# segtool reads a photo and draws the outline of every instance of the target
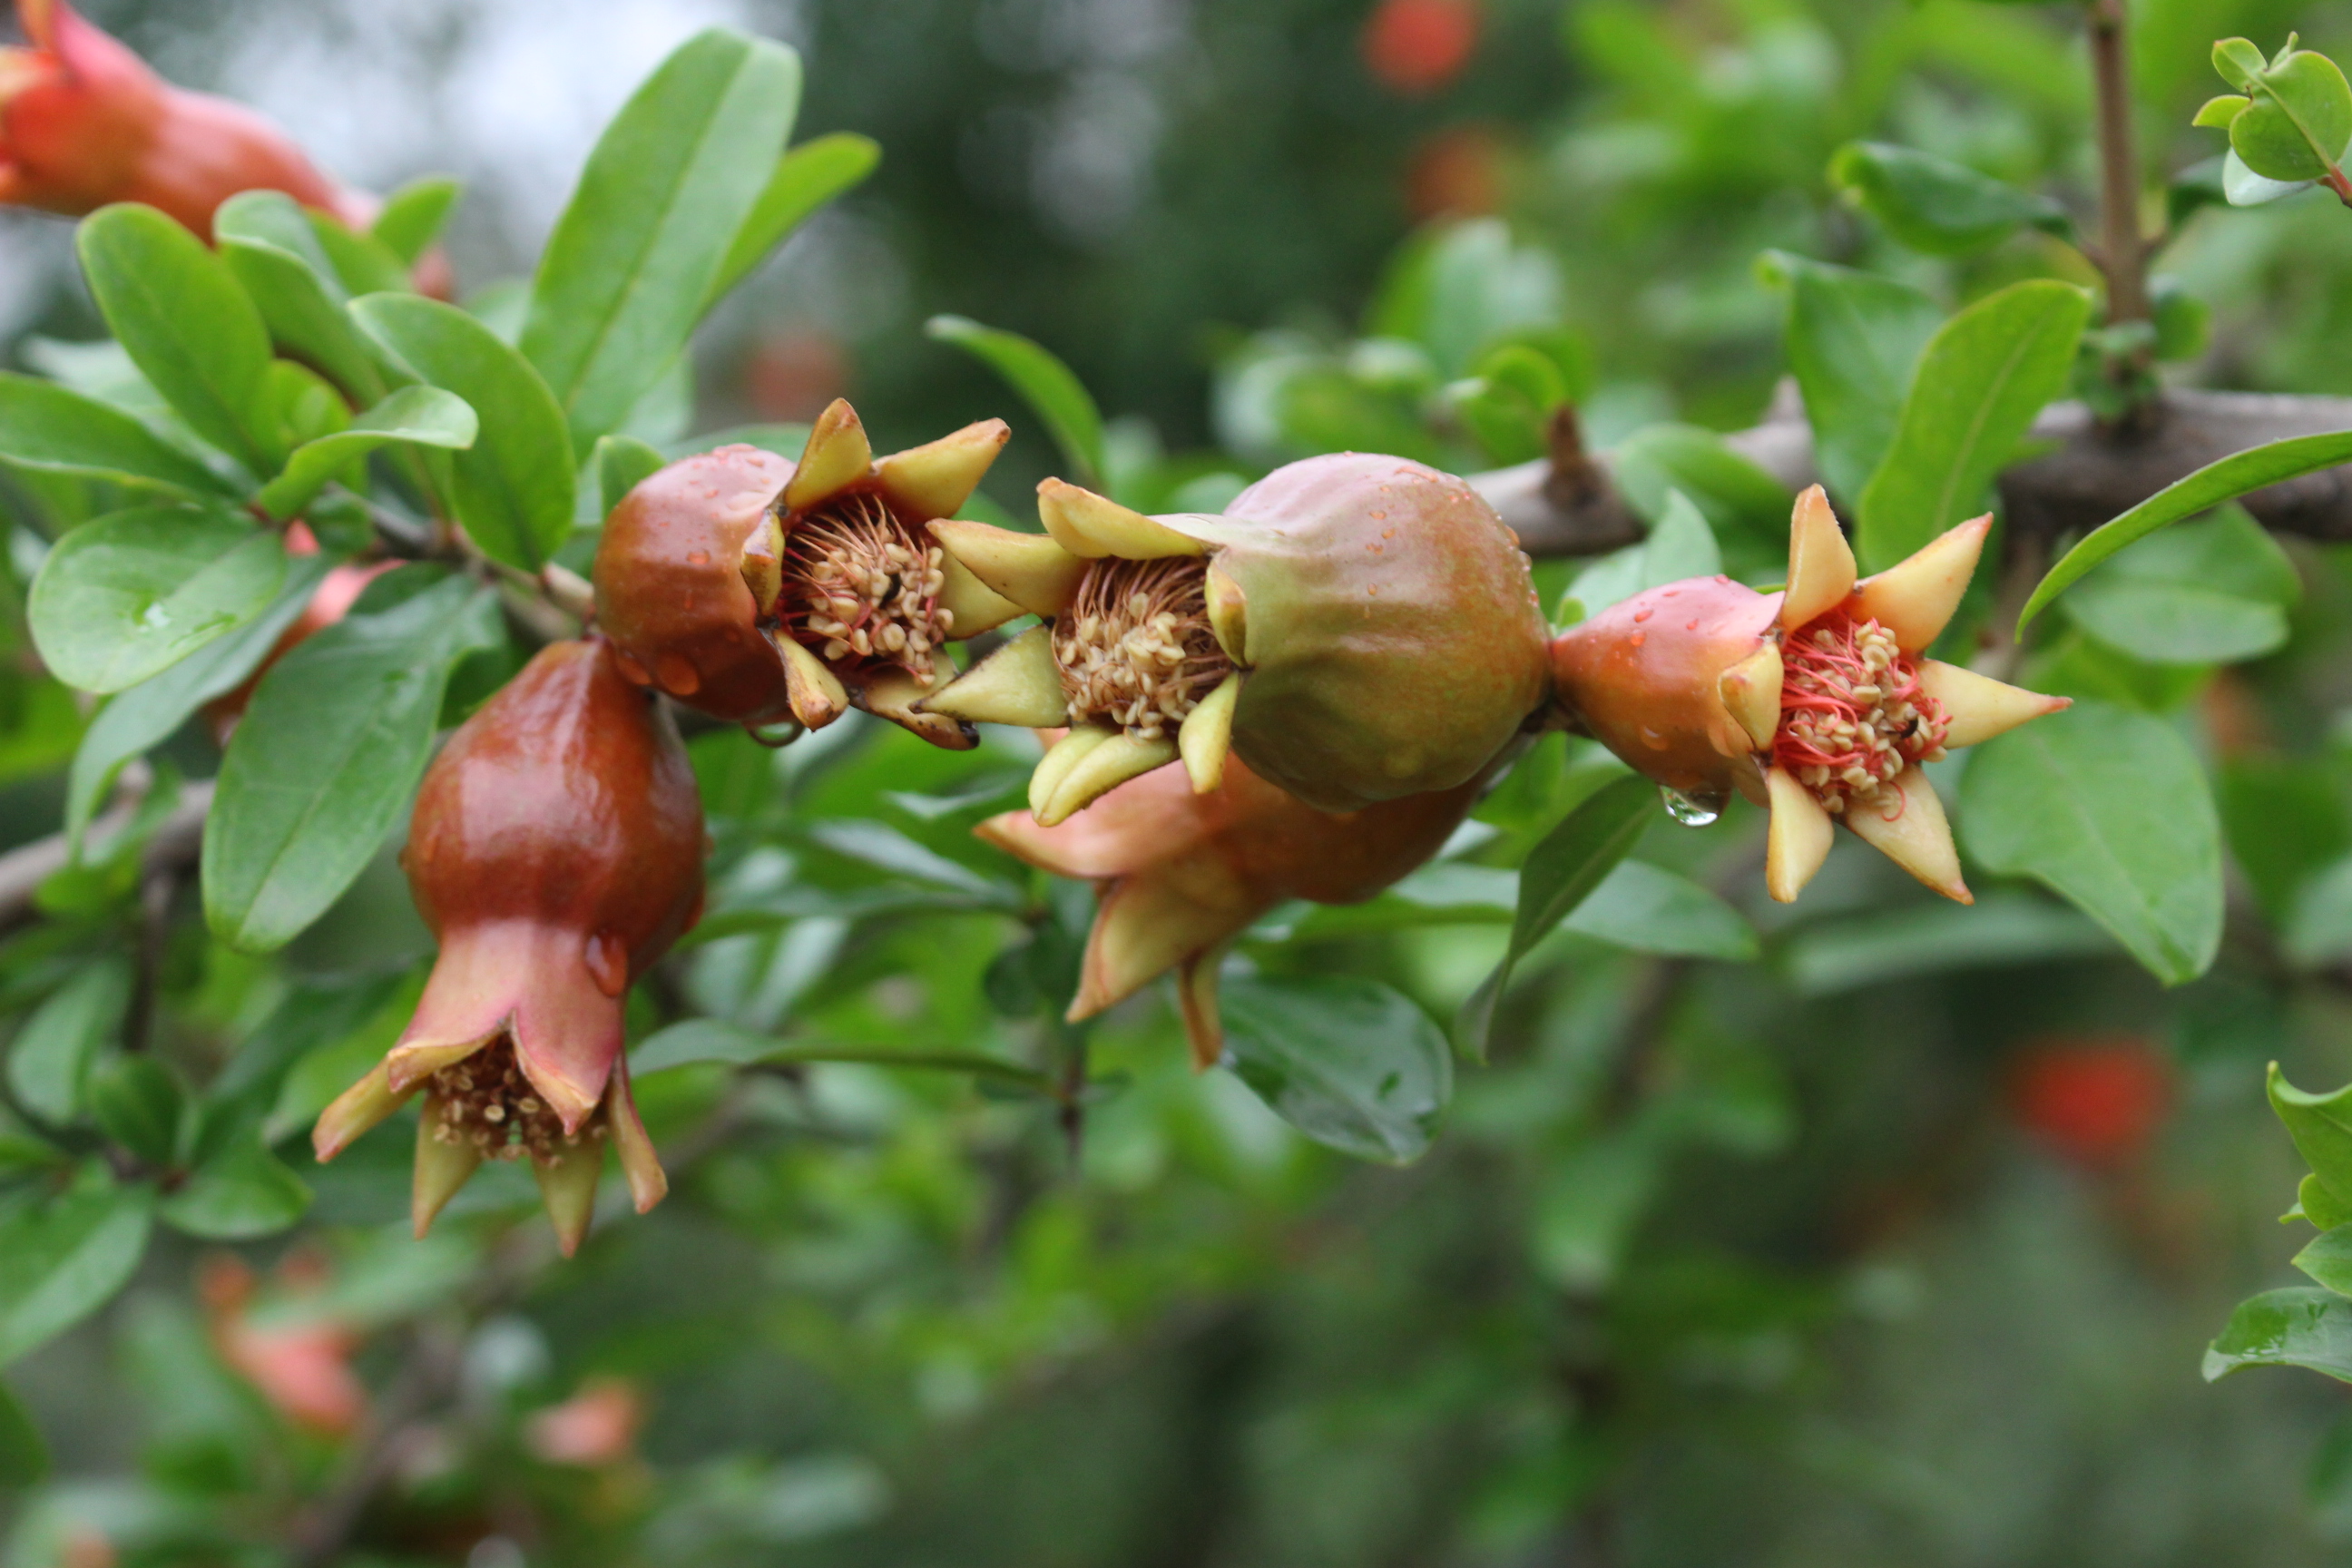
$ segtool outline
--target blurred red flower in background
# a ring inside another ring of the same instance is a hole
[[[1436,132],[1416,145],[1406,166],[1405,185],[1408,211],[1416,223],[1440,217],[1484,216],[1499,212],[1504,205],[1504,142],[1492,126],[1465,124]]]
[[[2011,1069],[2009,1106],[2016,1122],[2063,1158],[2087,1168],[2108,1171],[2129,1164],[2144,1154],[2171,1107],[2174,1072],[2168,1056],[2143,1037],[2119,1035],[2102,1037],[2054,1037],[2030,1043]]]
[[[262,1291],[250,1267],[227,1255],[208,1260],[200,1271],[199,1290],[210,1315],[213,1342],[221,1358],[259,1391],[269,1405],[293,1425],[332,1437],[349,1434],[365,1413],[368,1395],[349,1363],[363,1336],[314,1300],[327,1285],[325,1266],[297,1255],[280,1267],[268,1300],[256,1307]]]
[[[636,1386],[626,1379],[590,1378],[571,1398],[533,1414],[524,1432],[530,1453],[548,1464],[600,1468],[631,1458],[645,1413],[644,1400]]]
[[[1476,0],[1383,0],[1367,21],[1360,42],[1365,63],[1375,79],[1394,91],[1409,96],[1425,95],[1447,86],[1458,77],[1475,51],[1480,25]]]

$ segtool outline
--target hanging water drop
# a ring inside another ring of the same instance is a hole
[[[1676,824],[1691,827],[1706,827],[1718,820],[1728,797],[1721,793],[1690,794],[1662,784],[1660,793],[1666,813]]]

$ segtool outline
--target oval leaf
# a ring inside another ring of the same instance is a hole
[[[1104,426],[1097,405],[1074,372],[1055,355],[1030,339],[956,315],[939,315],[928,321],[925,332],[932,338],[958,345],[987,363],[1023,397],[1045,426],[1074,471],[1073,482],[1090,487],[1098,486],[1104,468]]]
[[[475,410],[461,397],[436,386],[403,388],[358,416],[347,429],[307,442],[291,455],[283,471],[255,499],[273,517],[283,520],[300,514],[337,474],[357,458],[386,445],[401,444],[459,450],[472,447],[479,428]]]
[[[57,384],[14,373],[0,372],[0,458],[21,467],[107,480],[139,489],[163,489],[197,497],[234,497],[236,489],[192,457],[167,443],[130,414]]]
[[[2298,1366],[2346,1382],[2352,1382],[2352,1301],[2320,1289],[2291,1288],[2267,1292],[2238,1304],[2222,1333],[2212,1342],[2203,1361],[2203,1376],[2210,1382],[2250,1366]]]
[[[49,552],[29,595],[28,616],[41,656],[59,679],[88,691],[112,692],[143,681],[214,640],[248,623],[267,608],[285,577],[286,556],[279,538],[228,512],[193,507],[158,507],[113,514],[71,531]]]
[[[1842,148],[1831,160],[1830,179],[1852,202],[1874,216],[1899,244],[1928,255],[1962,256],[1988,247],[2030,224],[2064,237],[2071,234],[2071,224],[2059,204],[1983,174],[1971,168],[1905,147],[1875,142],[1856,142]]]
[[[1940,312],[1925,292],[1895,279],[1774,252],[1767,261],[1786,281],[1788,295],[1785,340],[1790,372],[1797,377],[1824,480],[1832,493],[1850,503],[1859,496],[1893,440],[1898,411],[1909,388],[1915,366],[1940,325]]]
[[[1329,978],[1234,981],[1224,987],[1220,1005],[1226,1033],[1227,1065],[1278,1115],[1309,1138],[1359,1158],[1391,1163],[1408,1163],[1425,1152],[1452,1091],[1452,1061],[1442,1032],[1413,1003],[1389,987],[1365,980]]]
[[[1975,747],[1959,789],[1961,834],[1970,854],[1996,873],[2032,877],[2062,895],[2115,936],[2145,967],[2167,984],[2183,984],[2207,970],[2219,945],[2223,908],[2219,825],[2212,798],[2194,753],[2173,728],[2159,718],[2101,703],[2079,701],[2070,709]]]
[[[476,409],[492,410],[491,420],[471,447],[451,458],[454,509],[476,544],[489,557],[527,571],[536,571],[552,558],[572,527],[577,470],[562,410],[533,365],[477,319],[452,306],[414,295],[376,293],[354,301],[350,309],[362,326],[426,382],[454,394]]]
[[[160,1206],[160,1216],[173,1228],[204,1239],[224,1241],[250,1240],[282,1231],[299,1221],[311,1204],[311,1189],[253,1135],[247,1135],[203,1162]]]
[[[69,1192],[42,1202],[22,1194],[0,1213],[0,1255],[9,1265],[0,1271],[0,1364],[9,1363],[65,1331],[110,1300],[128,1281],[144,1252],[153,1207],[153,1193],[142,1185],[117,1186],[102,1169],[90,1169]]]
[[[864,181],[879,163],[882,148],[871,138],[849,132],[835,132],[794,147],[782,158],[723,258],[703,305],[706,310],[743,279],[821,206]]]

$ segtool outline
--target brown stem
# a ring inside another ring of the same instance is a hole
[[[2152,318],[2146,278],[2146,249],[2139,221],[2140,174],[2129,89],[2124,0],[2091,0],[2089,38],[2096,95],[2096,128],[2101,172],[2101,264],[2106,275],[2109,324]]]

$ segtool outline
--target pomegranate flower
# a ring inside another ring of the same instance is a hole
[[[978,837],[1050,873],[1098,882],[1099,901],[1068,1019],[1078,1021],[1115,1005],[1171,968],[1177,971],[1181,1010],[1196,1068],[1213,1066],[1223,1047],[1215,994],[1218,964],[1225,945],[1259,917],[1289,899],[1348,904],[1373,897],[1434,855],[1472,808],[1492,770],[1443,791],[1399,797],[1350,812],[1328,814],[1307,805],[1233,759],[1217,791],[1197,794],[1183,773],[1161,769],[1110,788],[1089,811],[1053,826],[1041,826],[1028,811],[1002,814],[977,826]]]
[[[1949,622],[1971,578],[1991,521],[1989,515],[1955,527],[1890,569],[1858,582],[1855,559],[1819,485],[1796,500],[1787,589],[1768,595],[1720,576],[1668,584],[1622,602],[1553,640],[1555,686],[1570,721],[1648,777],[1706,804],[1719,805],[1735,789],[1770,810],[1766,885],[1774,900],[1791,902],[1823,863],[1840,822],[1938,893],[1971,903],[1942,805],[1918,765],[2069,705],[2069,699],[2035,694],[1921,655]]]
[[[607,1142],[614,1147],[639,1213],[661,1200],[667,1184],[632,1100],[623,1053],[623,999],[629,984],[698,918],[702,896],[703,818],[694,780],[674,725],[648,695],[623,680],[602,640],[551,645],[454,734],[422,784],[403,861],[419,909],[442,946],[416,1014],[385,1060],[323,1112],[312,1136],[320,1159],[330,1159],[420,1091],[424,1094],[412,1211],[418,1235],[485,1159],[530,1158],[566,1256],[586,1233]]]
[[[635,488],[608,520],[594,567],[601,625],[619,648],[624,673],[716,717],[758,725],[791,720],[818,729],[855,705],[950,750],[976,743],[969,724],[917,708],[919,700],[955,676],[943,646],[1022,614],[950,557],[922,530],[963,506],[1010,435],[1002,420],[982,421],[929,444],[876,459],[854,409],[838,399],[817,419],[798,465],[741,445],[669,465]]]
[[[1545,630],[1526,557],[1512,532],[1465,481],[1402,458],[1343,453],[1288,464],[1243,492],[1223,515],[1145,516],[1056,479],[1039,486],[1045,537],[960,521],[934,523],[931,532],[985,584],[1050,623],[1021,635],[919,707],[962,720],[1071,728],[1034,774],[1030,801],[1041,826],[1058,824],[1125,780],[1181,759],[1195,792],[1217,789],[1229,750],[1264,779],[1324,812],[1346,812],[1454,787],[1481,773],[1545,703]]]
[[[358,227],[373,218],[373,198],[342,188],[319,170],[285,133],[261,117],[226,100],[179,89],[163,81],[125,46],[80,17],[65,0],[17,0],[17,17],[32,47],[0,47],[0,202],[78,216],[119,201],[156,206],[201,237],[210,238],[215,210],[230,196],[252,189],[277,189]]]

